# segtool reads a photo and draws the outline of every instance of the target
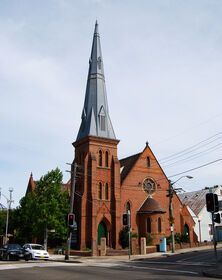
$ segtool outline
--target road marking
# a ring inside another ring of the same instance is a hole
[[[144,267],[130,266],[126,265],[126,267],[130,268],[141,269],[149,270],[160,271],[172,272],[179,273],[185,273],[190,274],[197,275],[200,273],[196,272],[189,271],[183,270],[178,270],[159,268],[152,268]]]
[[[199,265],[205,266],[209,266],[209,267],[213,266],[212,262],[211,264],[202,262],[195,263],[191,262],[184,262],[180,260],[180,261],[173,262],[159,261],[147,261],[144,263],[151,264],[162,264],[175,265],[179,264],[180,266],[181,264],[185,266],[201,266]]]
[[[99,267],[121,267],[137,269],[143,269],[147,270],[162,271],[178,273],[184,273],[189,274],[196,275],[200,274],[198,272],[194,272],[185,270],[169,269],[161,268],[153,268],[138,266],[124,264],[112,263],[92,263],[88,266]]]
[[[21,269],[27,268],[40,267],[50,267],[67,266],[83,266],[86,264],[82,263],[72,263],[54,262],[40,263],[32,262],[34,263],[12,264],[4,264],[0,265],[0,270],[4,270]]]

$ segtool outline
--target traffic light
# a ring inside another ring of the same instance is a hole
[[[218,212],[219,210],[219,206],[218,195],[216,194],[214,194],[214,200],[215,210],[213,211]]]
[[[128,216],[127,218],[128,214],[123,214],[123,225],[127,226],[128,224]]]
[[[219,210],[219,205],[218,198],[217,194],[209,193],[207,193],[206,196],[206,203],[207,211],[210,212],[218,212]]]
[[[214,214],[213,218],[215,223],[218,223],[218,225],[221,221],[220,213],[216,213],[218,214]]]
[[[75,215],[73,213],[69,213],[68,216],[68,226],[70,227],[74,227]]]
[[[130,226],[130,214],[126,213],[124,214],[123,215],[123,225],[126,226]]]

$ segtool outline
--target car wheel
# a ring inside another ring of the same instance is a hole
[[[26,261],[32,260],[32,255],[31,254],[27,254],[25,258]]]

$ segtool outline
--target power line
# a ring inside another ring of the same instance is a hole
[[[209,165],[213,164],[217,162],[222,161],[222,157],[221,159],[218,159],[202,165],[195,167],[191,169],[189,169],[185,171],[169,176],[167,177],[169,178],[178,176],[186,173],[189,172],[202,168]]]
[[[191,160],[198,158],[203,155],[208,154],[210,152],[217,151],[215,150],[221,149],[222,143],[220,143],[216,145],[203,151],[197,153],[189,156],[190,157],[183,158],[169,164],[165,165],[164,164],[161,166],[166,167],[170,167],[182,162],[182,163]]]
[[[221,139],[222,133],[220,132],[216,134],[203,140],[189,147],[184,149],[181,151],[174,153],[159,160],[159,162],[161,162],[163,163],[167,161],[172,159],[173,158],[177,158],[179,156],[189,153],[198,149],[201,147],[205,147],[205,146],[210,144],[220,139]],[[214,138],[216,137],[218,137],[217,138],[209,142],[206,141],[208,141]],[[206,144],[202,144],[206,142],[207,142]]]

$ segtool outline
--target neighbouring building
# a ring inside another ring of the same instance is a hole
[[[132,232],[139,237],[151,236],[154,244],[160,244],[160,238],[170,236],[169,209],[169,198],[167,197],[169,185],[168,179],[147,142],[141,152],[120,160],[118,157],[118,145],[119,141],[116,137],[111,121],[109,113],[105,81],[103,61],[100,42],[100,36],[98,30],[98,25],[96,22],[94,33],[91,54],[89,62],[89,67],[84,106],[82,112],[81,123],[77,137],[73,144],[75,151],[73,162],[78,164],[75,190],[74,211],[78,228],[75,239],[76,247],[80,249],[90,248],[92,244],[100,244],[100,237],[106,237],[107,246],[114,248],[120,248],[120,233],[123,228],[122,219],[123,214],[130,209],[131,217]],[[190,236],[190,240],[193,241],[195,237],[193,232],[194,222],[193,218],[187,208],[175,194],[173,197],[174,220],[175,226],[174,231],[180,233],[186,232]]]
[[[222,202],[222,186],[220,185],[219,185],[212,188],[206,188],[201,190],[189,192],[182,193],[178,195],[182,203],[187,206],[188,209],[195,222],[194,230],[199,242],[210,241],[214,240],[213,239],[212,218],[212,214],[209,212],[207,212],[206,205],[206,194],[210,192],[212,192],[218,195],[218,200]],[[222,223],[218,224],[219,223],[215,223],[216,233],[216,237],[218,241],[222,241]]]

